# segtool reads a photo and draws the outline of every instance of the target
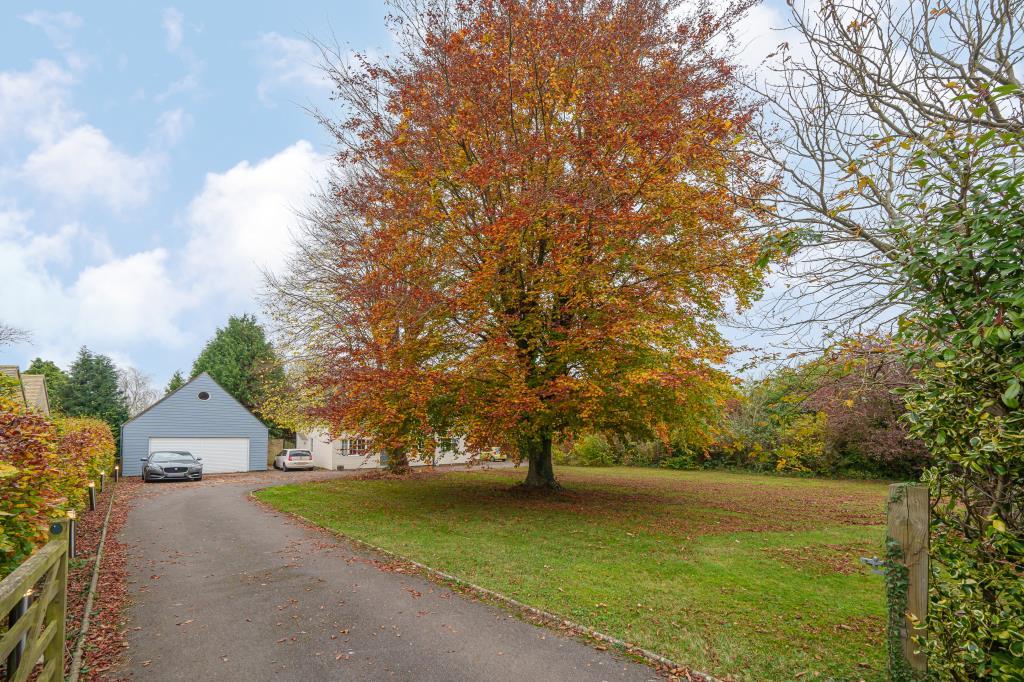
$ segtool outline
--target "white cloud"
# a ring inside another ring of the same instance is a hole
[[[189,205],[187,217],[191,232],[185,255],[186,268],[194,281],[209,291],[220,291],[240,301],[250,301],[262,284],[261,268],[277,269],[285,263],[291,244],[291,228],[297,224],[296,211],[305,206],[317,183],[325,177],[328,158],[317,153],[309,142],[299,141],[275,155],[254,164],[244,161],[224,173],[208,173],[202,192]]]
[[[95,198],[117,211],[141,205],[148,199],[152,184],[160,169],[161,162],[158,157],[148,154],[133,156],[120,151],[100,130],[90,125],[80,125],[59,139],[45,143],[30,154],[22,167],[22,176],[37,189],[74,205]]]
[[[42,10],[36,10],[21,17],[26,22],[43,30],[47,37],[58,49],[65,50],[71,47],[74,33],[83,23],[81,17],[69,11],[53,12]]]
[[[261,34],[257,42],[257,48],[260,52],[259,61],[265,73],[257,85],[257,94],[265,104],[273,105],[271,94],[276,90],[295,87],[316,92],[325,92],[330,90],[331,84],[319,66],[322,59],[319,51],[310,41],[287,37],[274,32]]]
[[[154,96],[155,102],[163,102],[170,98],[180,94],[197,91],[200,84],[199,73],[202,69],[202,64],[200,63],[195,66],[196,71],[191,71],[180,78],[171,83],[166,89]]]
[[[70,71],[49,60],[39,60],[27,71],[0,71],[0,187],[19,180],[44,193],[72,205],[94,200],[117,211],[142,205],[148,198],[153,184],[163,167],[163,151],[178,142],[191,123],[191,116],[179,108],[160,115],[152,136],[152,148],[133,154],[121,150],[99,129],[83,122],[84,116],[71,105],[71,89],[77,80]]]
[[[66,262],[70,256],[72,239],[78,234],[79,228],[73,224],[63,226],[55,233],[47,235],[34,234],[25,227],[32,216],[31,212],[10,208],[0,211],[0,242],[9,245],[16,244],[21,257],[37,264],[44,264],[50,262]]]
[[[791,26],[794,11],[803,14],[813,23],[821,3],[817,0],[809,0],[793,4],[765,3],[754,5],[732,30],[737,42],[737,59],[740,64],[757,72],[761,76],[772,80],[771,71],[779,65],[784,57],[798,60],[810,56],[810,49],[800,32]]]
[[[76,222],[46,231],[35,228],[32,213],[0,201],[0,268],[7,282],[15,283],[15,295],[0,296],[0,319],[33,333],[32,345],[21,350],[27,359],[40,354],[60,362],[69,362],[81,344],[119,359],[144,350],[187,348],[196,338],[189,326],[190,314],[219,316],[251,307],[256,292],[262,287],[262,268],[278,271],[288,264],[291,228],[297,223],[296,214],[325,175],[329,158],[316,152],[310,143],[301,140],[274,155],[254,162],[242,161],[223,173],[210,173],[185,213],[188,240],[181,248],[162,247],[117,255],[105,235]],[[94,138],[81,152],[91,145],[104,150],[101,155],[120,157],[112,170],[92,170],[106,181],[122,172],[117,163],[132,165],[131,159]],[[84,183],[72,167],[61,178],[75,187]],[[109,199],[124,202],[136,199],[113,194]]]
[[[134,254],[83,270],[70,290],[70,296],[76,303],[75,328],[92,339],[106,342],[154,340],[165,346],[174,346],[181,335],[175,320],[190,301],[188,296],[172,280],[167,264],[169,253],[162,248]]]
[[[199,59],[185,42],[185,30],[184,15],[177,8],[169,7],[164,10],[162,20],[165,36],[165,44],[168,51],[176,56],[186,68],[186,73],[172,82],[152,98],[157,102],[162,102],[177,95],[199,91],[201,83],[201,75],[205,68],[205,63]]]
[[[0,71],[0,141],[7,139],[25,136],[36,142],[49,142],[80,119],[80,115],[68,106],[70,87],[74,81],[72,74],[50,60],[38,60],[29,71]]]
[[[183,38],[183,15],[177,8],[171,7],[164,10],[162,21],[165,33],[165,41],[168,50],[172,52],[177,51],[181,46]]]
[[[746,66],[756,68],[760,67],[768,56],[777,51],[780,44],[786,41],[789,33],[786,29],[787,18],[777,9],[767,4],[759,4],[752,7],[745,16],[733,29],[738,49],[737,58]]]
[[[193,117],[182,109],[178,108],[163,113],[159,116],[154,134],[156,145],[161,147],[174,145],[178,143],[192,123]]]
[[[174,319],[191,303],[188,293],[174,283],[167,262],[170,255],[161,248],[120,258],[113,257],[105,239],[76,224],[66,225],[50,233],[32,232],[28,226],[32,213],[9,208],[0,210],[0,266],[8,282],[16,283],[16,295],[0,296],[0,319],[33,332],[33,354],[41,353],[58,360],[70,360],[77,348],[84,344],[116,354],[140,342],[154,341],[163,347],[173,347],[181,343],[181,334]],[[82,262],[83,257],[97,262],[86,266],[66,284],[58,275],[56,266],[64,267]]]

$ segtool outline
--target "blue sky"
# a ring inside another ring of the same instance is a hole
[[[259,311],[260,268],[277,270],[288,266],[289,231],[329,160],[330,141],[304,110],[304,106],[331,107],[328,88],[315,67],[318,56],[306,36],[335,41],[344,49],[378,54],[392,49],[381,2],[326,2],[254,3],[179,2],[174,4],[88,2],[58,4],[5,2],[0,7],[0,276],[0,321],[30,330],[31,342],[0,349],[0,361],[25,365],[37,355],[67,365],[81,344],[143,370],[161,387],[176,368],[187,372],[202,345],[231,314]],[[745,60],[755,63],[782,39],[766,30],[781,23],[780,12],[769,5],[758,8],[742,30]]]

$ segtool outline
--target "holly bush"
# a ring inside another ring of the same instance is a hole
[[[907,283],[903,299],[911,307],[901,326],[917,381],[906,392],[910,433],[925,442],[933,459],[924,476],[933,500],[930,599],[925,646],[931,673],[939,679],[1024,680],[1024,415],[1021,392],[1024,369],[1024,134],[990,132],[952,134],[945,130],[931,141],[930,152],[936,156],[920,167],[936,168],[940,159],[956,178],[943,176],[943,170],[921,180],[922,191],[910,198],[918,211],[917,219],[895,231],[899,252],[899,266]],[[970,173],[966,192],[950,193],[947,188],[964,186],[965,171]]]

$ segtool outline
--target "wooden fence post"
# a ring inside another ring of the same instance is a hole
[[[906,611],[899,626],[903,655],[913,670],[925,671],[927,667],[927,656],[918,650],[911,637],[926,635],[925,627],[915,628],[911,620],[911,616],[923,625],[927,616],[929,565],[929,518],[930,512],[928,487],[921,485],[893,484],[889,489],[887,532],[889,537],[899,545],[901,557],[895,558],[907,568]]]

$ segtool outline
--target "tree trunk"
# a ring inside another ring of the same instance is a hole
[[[387,465],[388,469],[391,473],[400,474],[405,473],[408,469],[408,455],[406,449],[404,448],[393,448],[387,452]]]
[[[524,440],[522,446],[524,458],[528,461],[528,471],[526,479],[523,484],[526,488],[557,490],[561,487],[555,479],[552,461],[552,438],[550,433],[543,433]]]

